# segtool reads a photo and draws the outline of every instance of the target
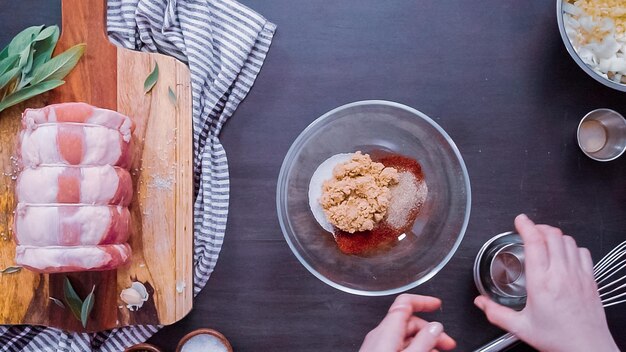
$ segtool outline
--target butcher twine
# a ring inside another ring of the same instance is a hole
[[[218,138],[221,128],[250,90],[267,54],[276,26],[250,9],[232,0],[108,0],[108,32],[111,40],[118,45],[126,48],[148,52],[158,52],[170,55],[188,64],[190,69],[193,100],[194,184],[197,195],[194,206],[194,295],[198,294],[205,285],[215,267],[224,237],[228,210],[229,190],[229,178],[226,154]],[[0,326],[0,351],[119,351],[131,345],[142,342],[159,330],[160,326],[145,325],[121,328],[92,334],[70,333],[58,329],[33,326]]]

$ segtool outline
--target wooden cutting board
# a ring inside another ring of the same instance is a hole
[[[133,137],[134,164],[131,170],[136,193],[131,205],[132,229],[130,242],[133,252],[131,264],[121,269],[104,272],[67,274],[79,294],[84,299],[95,284],[95,305],[85,330],[68,309],[63,309],[53,303],[49,297],[63,300],[63,281],[65,274],[36,274],[24,269],[17,273],[0,275],[0,324],[26,324],[52,326],[72,331],[97,331],[135,324],[171,324],[185,316],[192,309],[193,287],[192,265],[193,249],[192,112],[191,107],[190,73],[186,65],[169,56],[137,52],[116,47],[108,41],[106,34],[106,0],[63,0],[62,34],[56,49],[57,53],[81,42],[87,44],[85,54],[77,66],[66,78],[66,83],[53,91],[0,113],[0,219],[0,268],[14,265],[15,244],[12,238],[13,211],[15,207],[14,189],[15,167],[12,158],[16,153],[16,137],[21,125],[21,112],[28,107],[39,107],[58,102],[82,101],[100,107],[116,110],[131,117],[136,125]],[[140,310],[131,313],[119,298],[120,292],[136,280],[144,283],[151,296]],[[160,74],[155,87],[149,94],[143,94],[143,82],[158,62]],[[175,92],[177,98],[175,103],[168,96],[169,87]]]

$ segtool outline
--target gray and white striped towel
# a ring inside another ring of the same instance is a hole
[[[158,52],[173,56],[189,65],[191,72],[193,103],[194,171],[194,184],[197,195],[194,207],[194,233],[195,239],[194,262],[194,295],[198,294],[205,285],[215,266],[223,241],[228,210],[229,188],[229,178],[226,154],[218,138],[221,128],[250,90],[265,59],[276,27],[260,15],[233,0],[108,0],[108,31],[110,39],[119,46],[149,52]],[[0,352],[9,351],[119,351],[133,344],[145,341],[158,330],[160,326],[135,326],[92,334],[67,333],[58,329],[29,326],[0,326]]]

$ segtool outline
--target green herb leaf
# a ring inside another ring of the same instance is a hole
[[[169,88],[168,86],[168,96],[172,104],[176,105],[177,103],[177,97],[175,93],[170,86]]]
[[[22,89],[24,87],[28,84],[29,84],[32,79],[32,78],[29,74],[31,71],[33,67],[33,62],[34,50],[30,50],[30,52],[25,66],[22,68],[20,81],[18,85],[17,86],[16,90]]]
[[[62,80],[76,65],[85,50],[85,44],[80,44],[73,47],[53,58],[51,57],[59,38],[60,32],[58,26],[51,26],[44,28],[44,26],[33,26],[25,29],[16,35],[10,43],[0,53],[0,111],[42,93],[55,88],[63,84]]]
[[[18,55],[13,55],[13,56],[5,58],[0,61],[0,74],[4,73],[11,68],[16,64],[20,56]]]
[[[33,73],[33,78],[31,82],[33,85],[43,81],[54,80],[58,80],[64,78],[74,67],[84,52],[86,44],[79,44],[70,48],[64,52],[56,56],[35,69]]]
[[[158,63],[155,63],[155,67],[152,72],[148,75],[144,82],[144,94],[146,94],[150,92],[157,82],[159,74]]]
[[[26,66],[30,57],[32,57],[32,49],[30,45],[29,45],[22,50],[19,55],[19,60],[18,67],[22,68]]]
[[[23,268],[19,266],[10,266],[0,271],[0,273],[5,274],[10,274],[18,272]]]
[[[35,51],[34,56],[33,66],[38,67],[50,59],[59,38],[60,32],[58,26],[50,26],[43,30],[38,36],[35,40],[33,47],[34,51]]]
[[[58,34],[59,30],[58,26],[55,25],[44,28],[35,38],[34,41],[41,41],[47,39],[52,36],[56,33]]]
[[[63,309],[65,309],[66,308],[62,301],[53,297],[49,297],[50,300],[58,306]]]
[[[20,72],[20,67],[16,67],[12,69],[1,75],[0,76],[0,89],[4,88],[6,85],[18,76]]]
[[[65,83],[65,81],[59,80],[51,80],[31,85],[6,96],[0,103],[0,112],[9,107],[24,101],[45,92],[55,88]]]
[[[95,299],[94,290],[95,292],[95,285],[94,285],[90,293],[86,298],[82,305],[81,310],[81,322],[84,328],[86,328],[88,318],[93,308]]]
[[[71,283],[66,276],[64,279],[64,292],[65,300],[76,319],[81,320],[81,313],[83,302],[75,291],[71,284]]]
[[[8,56],[13,55],[22,52],[26,47],[30,47],[35,38],[40,32],[44,26],[33,26],[25,29],[21,32],[16,35],[8,45]]]
[[[8,45],[4,47],[2,51],[0,51],[0,60],[3,60],[9,56],[8,51],[8,47],[9,47]]]

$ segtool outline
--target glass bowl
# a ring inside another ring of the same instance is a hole
[[[460,244],[468,224],[471,204],[471,193],[468,172],[458,149],[444,130],[426,115],[412,108],[393,102],[373,100],[356,102],[339,107],[323,115],[308,126],[296,139],[286,155],[279,175],[277,189],[277,211],[282,231],[289,246],[300,262],[316,277],[333,287],[349,293],[372,296],[395,294],[420,285],[435,275],[450,259]],[[374,150],[386,150],[413,158],[421,164],[428,189],[428,196],[412,229],[415,236],[400,236],[397,244],[389,249],[370,256],[348,255],[340,252],[331,233],[325,231],[315,220],[308,203],[308,186],[313,173],[324,160],[335,154],[354,152],[359,150],[365,153]]]

